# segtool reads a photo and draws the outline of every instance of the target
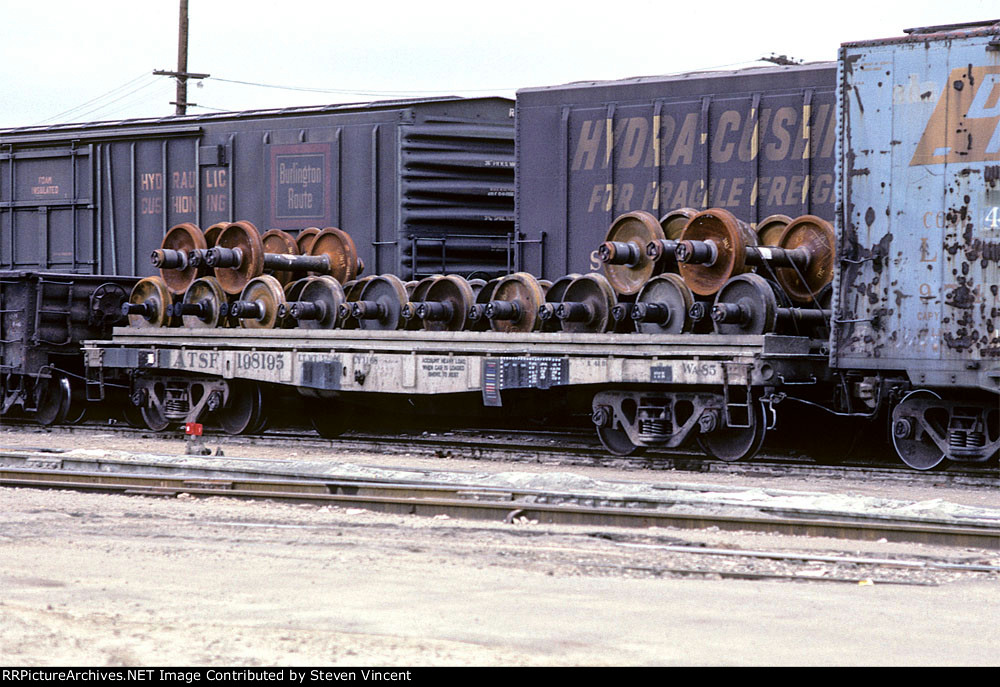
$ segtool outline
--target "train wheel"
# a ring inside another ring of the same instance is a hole
[[[322,438],[333,439],[339,437],[345,432],[355,427],[357,422],[356,412],[350,406],[344,403],[317,403],[310,415],[311,425]]]
[[[748,427],[720,427],[711,432],[697,436],[697,441],[704,452],[711,457],[730,462],[746,459],[754,456],[759,450],[765,437],[766,427],[762,405],[755,401],[752,405],[753,410],[750,414]]]
[[[134,405],[130,400],[126,400],[126,402],[122,409],[122,417],[128,426],[138,429],[146,428],[146,424],[141,409]]]
[[[166,417],[161,408],[147,406],[143,406],[140,410],[141,416],[146,426],[151,430],[155,432],[161,432],[167,429],[171,425],[170,420]]]
[[[72,394],[69,380],[65,377],[52,377],[44,380],[38,379],[35,388],[36,397],[35,402],[35,419],[40,425],[47,426],[63,422],[72,403]]]
[[[907,394],[892,411],[892,438],[894,447],[899,458],[911,468],[919,470],[930,470],[941,464],[946,456],[933,440],[925,424],[929,424],[928,414],[931,409],[924,408],[921,401],[928,398],[941,399],[939,395],[929,390],[916,390]]]
[[[252,382],[237,381],[230,384],[228,404],[217,411],[217,419],[222,430],[228,434],[235,435],[252,433],[261,430],[266,422],[263,411],[263,400],[260,385]]]
[[[88,408],[84,383],[79,380],[70,383],[71,389],[70,401],[64,421],[68,424],[79,424],[84,418]]]
[[[630,440],[627,434],[624,430],[600,426],[596,428],[598,436],[603,446],[611,453],[618,456],[625,456],[636,455],[642,452],[645,448],[636,445]]]

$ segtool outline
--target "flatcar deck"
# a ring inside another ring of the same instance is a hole
[[[289,385],[309,389],[377,393],[434,394],[481,391],[486,405],[500,405],[501,389],[591,385],[704,385],[779,386],[783,383],[813,383],[825,374],[827,357],[821,341],[792,336],[644,335],[396,331],[340,330],[146,329],[116,328],[110,341],[86,341],[85,352],[88,367],[158,370]]]

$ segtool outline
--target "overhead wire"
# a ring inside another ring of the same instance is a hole
[[[459,88],[443,90],[416,90],[410,91],[404,90],[382,91],[322,88],[281,85],[222,78],[213,76],[206,79],[227,83],[274,89],[308,92],[359,95],[388,96],[462,92],[489,92],[517,90],[511,87],[503,88],[471,89],[465,89]]]
[[[171,93],[174,89],[173,85],[160,81],[161,87],[153,93],[143,93],[140,97],[134,98],[124,103],[117,108],[109,112],[103,113],[101,117],[110,117],[124,111],[140,103],[144,104],[155,98],[164,97]]]
[[[76,116],[85,117],[99,111],[103,110],[111,105],[124,99],[134,94],[144,90],[154,85],[162,84],[163,82],[155,78],[154,80],[140,86],[110,101]]]
[[[469,89],[465,88],[454,88],[442,90],[427,89],[419,90],[371,90],[326,88],[284,85],[233,79],[211,76],[205,79],[226,83],[264,88],[304,92],[378,96],[403,96],[460,93],[475,93],[517,91],[518,87],[502,87]],[[679,73],[702,71],[707,71],[742,65],[749,65],[761,61],[758,57],[748,60],[687,70]]]
[[[151,73],[147,71],[130,80],[123,83],[108,91],[68,109],[48,117],[38,122],[38,124],[43,124],[51,121],[70,116],[74,116],[73,113],[86,108],[86,107],[120,91],[132,85],[146,77],[154,77]]]

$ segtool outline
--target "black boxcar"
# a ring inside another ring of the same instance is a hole
[[[393,272],[407,279],[439,271],[466,273],[478,270],[506,273],[513,258],[513,101],[500,98],[439,98],[97,123],[0,130],[0,269],[36,269],[89,274],[153,275],[149,257],[169,227],[185,221],[205,228],[215,223],[248,220],[262,230],[336,226],[352,234],[369,274]]]
[[[814,214],[834,220],[834,152],[836,137],[836,62],[804,65],[638,78],[607,82],[584,82],[551,87],[523,89],[517,92],[516,141],[517,145],[516,224],[525,259],[518,267],[553,279],[565,273],[600,269],[595,253],[615,217],[627,211],[646,210],[658,216],[678,207],[724,207],[752,225],[772,214],[791,215]]]

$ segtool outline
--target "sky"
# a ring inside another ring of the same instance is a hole
[[[518,88],[764,64],[758,58],[776,53],[805,61],[835,60],[841,42],[899,36],[905,28],[1000,18],[1000,2],[983,0],[838,1],[832,2],[718,0],[686,4],[655,0],[615,0],[608,3],[447,0],[352,2],[313,0],[189,0],[188,72],[211,74],[211,78],[189,83],[189,114],[444,95],[513,97]],[[49,0],[40,3],[0,0],[0,128],[173,115],[176,83],[170,77],[154,76],[153,70],[176,70],[179,0]]]

